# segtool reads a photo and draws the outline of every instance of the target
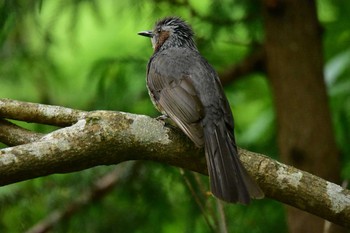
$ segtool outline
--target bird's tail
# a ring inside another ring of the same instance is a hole
[[[262,191],[253,178],[248,173],[241,163],[238,154],[233,133],[229,131],[226,127],[224,120],[220,123],[211,127],[204,127],[205,147],[205,151],[211,186],[211,192],[218,198],[227,202],[235,203],[238,202],[244,204],[248,204],[251,198],[262,198],[264,195]]]

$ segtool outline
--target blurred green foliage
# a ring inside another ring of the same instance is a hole
[[[229,0],[150,1],[76,0],[48,1],[2,0],[0,4],[0,97],[91,110],[105,109],[158,116],[150,101],[145,86],[146,64],[152,53],[150,41],[136,35],[138,31],[151,29],[155,21],[163,16],[180,15],[193,25],[199,50],[219,72],[231,65],[239,62],[263,42],[264,34],[260,7],[257,1]],[[144,162],[137,174],[124,179],[101,201],[95,202],[54,228],[55,232],[212,232],[178,169],[160,164]],[[342,155],[342,174],[344,179],[350,179],[350,30],[348,16],[350,2],[342,1],[319,0],[318,5],[319,18],[324,30],[325,78],[328,88],[331,109],[337,142]],[[53,211],[62,209],[88,189],[94,181],[110,171],[114,167],[100,167],[66,175],[54,175],[0,188],[0,232],[23,232]],[[273,102],[265,74],[254,73],[225,87],[235,117],[237,142],[242,147],[277,157],[276,130]],[[249,207],[234,205],[224,205],[229,232],[285,232],[287,228],[282,204],[267,199],[253,202]],[[208,220],[213,225],[217,217],[214,198],[210,198],[205,207],[210,212]],[[33,124],[25,124],[26,128],[47,133],[50,128]],[[201,177],[203,183],[207,185],[207,177]]]

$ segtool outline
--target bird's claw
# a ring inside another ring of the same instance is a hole
[[[155,120],[164,121],[166,120],[169,119],[169,116],[164,114],[162,115],[161,115],[155,118],[157,119]]]

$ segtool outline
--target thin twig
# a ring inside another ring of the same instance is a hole
[[[138,167],[135,162],[131,162],[128,166],[125,165],[116,167],[115,169],[96,181],[92,187],[88,190],[83,193],[74,200],[63,209],[59,209],[52,212],[45,218],[40,221],[25,232],[27,233],[45,233],[50,231],[53,227],[61,222],[70,218],[77,212],[81,210],[85,207],[103,198],[121,181],[127,177],[135,171]]]
[[[217,199],[216,202],[217,210],[218,214],[219,230],[220,233],[228,233],[226,218],[225,212],[224,211],[223,204],[221,200]]]
[[[194,189],[193,185],[192,184],[186,175],[184,169],[181,168],[180,171],[180,173],[184,179],[186,184],[190,191],[193,198],[200,209],[204,218],[206,223],[212,232],[216,232],[214,226],[211,224],[209,219],[207,215],[209,215],[208,214],[205,207],[200,199],[199,195],[198,194]]]

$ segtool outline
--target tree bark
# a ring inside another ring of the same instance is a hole
[[[18,126],[7,124],[5,120],[0,121],[0,141],[7,141],[19,145],[0,150],[0,186],[51,174],[78,171],[95,166],[116,164],[131,160],[148,160],[165,163],[201,173],[206,175],[207,171],[203,150],[197,148],[180,130],[165,126],[164,123],[146,116],[120,112],[104,111],[85,112],[62,107],[22,102],[5,99],[0,99],[0,116],[5,118],[56,125],[67,125],[67,127],[57,130],[43,136],[35,134],[35,138],[25,129],[26,140]],[[266,156],[244,150],[239,148],[240,158],[247,169],[257,181],[268,197],[314,214],[328,220],[346,227],[350,227],[350,191],[311,174],[280,163]]]
[[[335,143],[323,74],[322,31],[318,21],[315,0],[288,0],[282,1],[272,0],[265,0],[263,6],[264,17],[265,21],[267,69],[274,96],[277,118],[278,140],[281,158],[286,163],[331,181],[339,183],[339,152]],[[306,232],[323,232],[324,220],[291,207],[287,207],[289,232],[293,233]],[[338,230],[329,232],[344,232],[338,228]]]

